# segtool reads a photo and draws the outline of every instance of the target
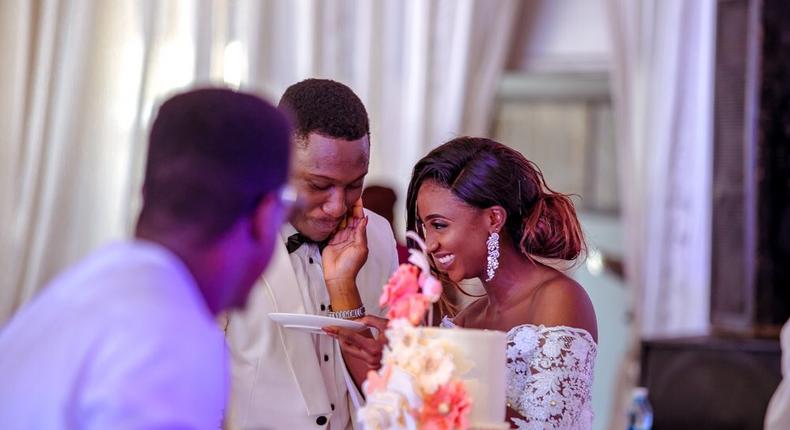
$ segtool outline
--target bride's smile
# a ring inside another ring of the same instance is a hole
[[[454,254],[434,254],[433,256],[435,261],[439,263],[440,269],[445,269],[452,264],[455,258]]]

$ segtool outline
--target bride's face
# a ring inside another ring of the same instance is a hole
[[[439,185],[433,181],[426,181],[420,186],[416,201],[418,226],[421,234],[425,239],[429,254],[438,270],[445,273],[455,282],[480,276],[484,273],[486,261],[486,240],[488,236],[485,211],[467,204],[453,194],[449,189]]]

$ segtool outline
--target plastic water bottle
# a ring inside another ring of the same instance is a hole
[[[653,420],[653,411],[648,399],[648,390],[644,387],[635,387],[632,392],[632,399],[628,414],[628,430],[649,430],[652,428]]]

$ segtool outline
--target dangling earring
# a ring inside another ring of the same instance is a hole
[[[495,273],[499,266],[499,235],[496,231],[490,234],[486,243],[487,247],[487,277],[485,281],[487,282],[491,281],[495,277]]]

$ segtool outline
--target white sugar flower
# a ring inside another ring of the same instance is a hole
[[[426,255],[427,255],[427,246],[419,235],[412,231],[407,231],[406,237],[416,242],[420,249],[419,250],[413,249],[409,249],[409,254],[408,261],[419,268],[423,273],[428,274],[430,273],[430,265]]]
[[[379,391],[368,396],[366,405],[358,410],[357,417],[363,428],[371,430],[386,430],[407,429],[407,421],[405,415],[406,407],[405,409],[406,401],[404,397],[398,393],[390,391]]]
[[[413,360],[420,354],[420,339],[421,335],[419,330],[410,324],[408,320],[404,319],[391,320],[389,327],[385,333],[389,341],[389,349],[385,354],[385,362],[394,364],[399,366],[403,366]]]
[[[443,289],[441,283],[434,277],[430,275],[424,275],[431,272],[421,272],[424,273],[420,277],[422,293],[432,302],[434,303],[438,301],[441,295]]]
[[[430,342],[425,347],[421,348],[421,353],[409,366],[408,371],[412,371],[417,380],[417,384],[424,393],[429,394],[433,393],[442,385],[446,384],[452,376],[455,369],[452,356],[437,342]]]
[[[421,397],[417,389],[417,381],[412,375],[400,368],[394,368],[392,372],[388,386],[388,390],[397,393],[403,397],[409,408],[416,410],[422,408],[423,402]]]

